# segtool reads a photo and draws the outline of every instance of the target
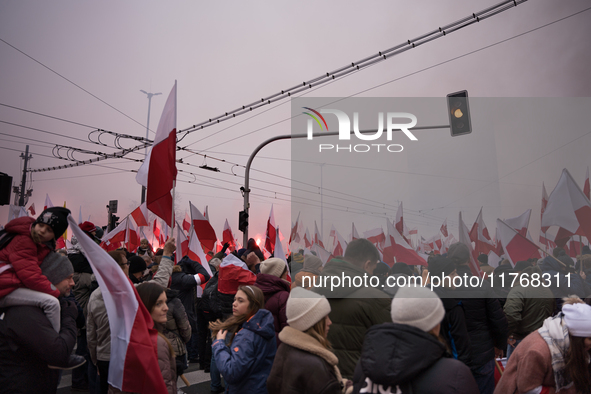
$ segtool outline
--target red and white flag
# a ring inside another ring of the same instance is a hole
[[[586,199],[591,199],[591,189],[589,171],[589,167],[587,167],[586,176],[584,183],[583,190],[584,195],[588,198]]]
[[[497,227],[499,239],[503,247],[506,256],[514,267],[516,262],[526,260],[532,257],[539,257],[538,247],[526,237],[504,221],[497,219]]]
[[[309,248],[314,244],[313,242],[314,240],[312,239],[308,229],[307,227],[306,230],[304,237],[305,248]]]
[[[542,226],[548,226],[557,225],[569,232],[574,234],[585,235],[587,239],[591,239],[591,204],[589,200],[573,179],[567,169],[563,169],[562,174],[556,186],[549,197],[547,206],[542,217]]]
[[[528,209],[522,214],[517,217],[506,219],[504,221],[505,223],[514,229],[523,236],[527,236],[528,228],[529,223],[531,214],[531,209]]]
[[[403,236],[399,233],[398,229],[394,227],[390,221],[386,218],[388,230],[388,236],[385,242],[385,246],[383,250],[383,261],[391,267],[395,262],[403,262],[409,265],[427,265],[426,260],[419,256],[417,252],[404,240]]]
[[[403,205],[401,201],[397,210],[395,222],[395,227],[401,235],[404,235],[404,230],[403,209]]]
[[[298,216],[295,223],[292,228],[290,234],[290,238],[288,243],[290,246],[292,242],[300,243],[300,238],[298,232],[298,226],[300,215],[300,213],[298,213]]]
[[[483,274],[477,261],[475,257],[475,253],[472,247],[469,233],[467,228],[463,221],[461,212],[459,212],[459,242],[465,244],[468,248],[470,252],[470,257],[469,266],[471,271],[473,275],[477,276],[482,277]]]
[[[213,275],[211,269],[206,258],[205,252],[203,251],[201,243],[193,228],[190,234],[187,254],[190,259],[194,261],[199,262],[206,270],[211,278]]]
[[[182,226],[183,230],[187,232],[187,235],[190,231],[191,225],[191,219],[187,212],[185,212],[185,217],[183,221]]]
[[[121,243],[126,241],[127,226],[128,218],[129,217],[125,217],[120,223],[117,227],[110,232],[104,235],[101,242],[100,246],[107,251],[111,251],[119,248]]]
[[[418,233],[418,228],[415,227],[415,228],[410,229],[408,233],[410,235],[417,235]]]
[[[206,206],[204,210],[203,216],[204,216],[207,221],[209,221],[210,220],[208,212],[208,206]]]
[[[448,237],[447,222],[447,218],[446,218],[440,229],[440,231],[443,235],[444,237]]]
[[[146,203],[144,202],[131,213],[131,215],[133,218],[138,227],[147,226],[149,225],[148,220],[148,211]]]
[[[317,254],[315,255],[320,258],[323,264],[323,266],[333,258],[332,254],[324,249],[324,248],[317,244],[315,244],[309,249]]]
[[[236,248],[234,236],[230,227],[228,220],[226,219],[224,226],[223,233],[223,243],[227,243],[229,244],[229,248],[228,248],[230,252],[232,252],[237,249]]]
[[[335,228],[335,239],[334,246],[332,254],[334,256],[344,256],[346,249],[348,244],[338,231],[337,232]]]
[[[35,204],[33,202],[28,208],[27,210],[30,212],[32,216],[35,216],[36,214],[35,208]]]
[[[135,288],[118,264],[103,250],[84,234],[70,215],[68,219],[71,228],[87,258],[101,289],[108,316],[111,333],[111,351],[109,367],[109,383],[120,390],[128,392],[163,394],[168,392],[158,364],[157,349],[157,331],[153,329],[154,323],[149,313],[140,298]]]
[[[127,250],[131,252],[132,251],[136,250],[139,245],[140,247],[140,241],[139,236],[136,230],[133,225],[132,221],[126,218],[126,224],[125,243]]]
[[[178,220],[175,227],[175,239],[177,247],[175,255],[175,264],[179,264],[179,263],[183,257],[188,255],[189,247],[189,240],[185,234],[183,230],[182,226],[179,225]]]
[[[161,230],[160,225],[157,218],[155,218],[153,226],[153,235],[157,238],[159,239],[160,238]]]
[[[219,268],[218,281],[218,291],[224,294],[235,294],[239,286],[246,285],[253,285],[256,280],[256,275],[250,271],[244,261],[232,254],[228,254],[222,261]]]
[[[271,253],[274,251],[277,238],[277,232],[276,227],[273,210],[273,205],[272,205],[267,224],[266,233],[265,246],[264,244],[265,249]]]
[[[361,238],[358,233],[354,223],[353,221],[352,226],[351,241]]]
[[[202,213],[190,202],[190,209],[193,226],[195,232],[200,242],[205,253],[212,251],[215,253],[215,244],[217,241],[217,237],[213,228],[210,223]]]
[[[541,218],[542,218],[548,202],[548,195],[543,182],[542,198],[541,209]],[[547,225],[546,227],[542,226],[541,228],[541,232],[544,233],[546,233],[549,227]]]
[[[292,279],[288,263],[287,262],[286,255],[283,248],[281,241],[277,242],[276,242],[274,254],[274,257],[278,258],[284,261],[286,265],[287,269],[287,279],[291,284],[292,280]],[[279,228],[277,228],[277,233],[279,233]]]
[[[314,224],[315,226],[315,230],[314,243],[324,248],[324,245],[322,241],[322,236],[319,231],[315,220]]]
[[[47,193],[46,195],[44,207],[44,210],[50,207],[52,207],[54,206],[49,197]]]
[[[483,220],[482,207],[471,230],[469,235],[471,241],[475,242],[475,251],[476,255],[483,254],[488,254],[490,250],[495,250],[495,247],[491,239],[486,226]]]
[[[364,237],[369,240],[369,241],[375,245],[383,245],[386,239],[386,237],[382,228],[380,227],[381,228],[377,228],[370,230],[364,232]]]
[[[176,134],[177,112],[177,86],[176,81],[169,95],[159,122],[152,148],[146,157],[136,176],[136,181],[147,189],[146,200],[147,208],[167,223],[170,228],[173,224],[173,198],[171,194],[177,174],[176,163]]]

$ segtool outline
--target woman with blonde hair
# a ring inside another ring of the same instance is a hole
[[[337,366],[339,360],[331,351],[331,347],[327,337],[331,322],[328,316],[331,310],[330,305],[325,297],[300,287],[293,289],[287,302],[286,311],[289,326],[284,327],[279,336],[282,343],[277,352],[271,373],[267,382],[267,388],[270,393],[285,394],[305,393],[310,394],[337,394],[352,392],[352,384],[348,381],[343,379]]]
[[[275,337],[274,320],[272,315],[269,311],[264,309],[264,296],[261,290],[255,286],[247,285],[239,287],[232,305],[232,315],[223,322],[219,320],[210,324],[212,335],[215,339],[212,345],[212,350],[217,368],[226,381],[226,393],[254,394],[267,393],[266,382],[277,350]]]

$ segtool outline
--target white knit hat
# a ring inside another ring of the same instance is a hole
[[[281,277],[285,269],[286,265],[285,261],[278,258],[271,258],[264,261],[260,264],[260,273],[272,275],[277,277]]]
[[[591,337],[591,306],[581,303],[574,304],[567,304],[563,305],[562,310],[564,314],[564,319],[569,332],[572,336],[579,337]]]
[[[423,331],[428,332],[441,322],[445,314],[445,310],[441,301],[435,293],[423,287],[413,287],[403,287],[399,289],[391,303],[391,316],[394,323],[409,325],[420,329]]]
[[[291,292],[286,305],[286,309],[287,323],[293,328],[303,332],[309,329],[329,314],[331,310],[330,305],[326,297],[311,291],[305,289],[301,287],[296,287]]]

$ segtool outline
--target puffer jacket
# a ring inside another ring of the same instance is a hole
[[[343,381],[337,366],[338,358],[311,336],[288,326],[283,329],[279,335],[283,345],[279,347],[267,383],[268,392],[275,394],[338,394],[343,393]]]
[[[177,356],[186,354],[186,343],[191,339],[192,330],[186,313],[182,303],[174,290],[166,290],[168,311],[167,312],[167,322],[158,329],[168,339],[172,346],[174,351]]]
[[[158,363],[168,391],[168,394],[177,394],[177,383],[176,360],[171,351],[169,344],[163,336],[158,335],[157,341]]]
[[[332,259],[324,268],[320,278],[328,277],[328,287],[314,287],[314,291],[327,297],[331,307],[329,317],[332,322],[328,335],[328,339],[333,346],[333,350],[339,361],[339,368],[343,376],[348,379],[352,378],[355,366],[359,359],[363,342],[366,332],[371,326],[391,321],[390,311],[391,299],[388,294],[379,289],[370,287],[340,286],[331,291],[330,277],[335,276],[340,278],[344,275],[352,278],[356,276],[370,276],[363,269],[355,266],[344,260]]]
[[[469,284],[464,287],[458,287],[454,292],[456,300],[461,302],[464,312],[466,323],[471,345],[471,363],[470,368],[476,369],[494,359],[494,347],[501,349],[506,348],[508,332],[507,320],[497,297],[488,281],[484,280],[481,287],[471,287]],[[457,268],[457,275],[464,277],[465,274],[468,277],[472,276],[469,267],[464,265]]]
[[[286,309],[286,305],[290,292],[290,284],[284,280],[273,275],[265,274],[258,274],[254,285],[261,289],[265,298],[265,309],[269,310],[273,315],[277,344],[278,348],[281,343],[278,337],[279,332],[287,325]]]
[[[383,392],[405,394],[409,393],[468,394],[478,394],[479,390],[470,370],[465,364],[452,358],[447,357],[445,346],[432,335],[412,326],[392,323],[387,323],[372,327],[367,333],[364,343],[360,360],[356,367],[354,377],[354,393],[368,393]]]
[[[75,285],[72,292],[78,304],[82,309],[86,318],[87,314],[87,308],[88,302],[92,293],[99,286],[93,274],[89,273],[85,273],[74,272],[73,278]]]
[[[277,348],[275,338],[275,334],[272,314],[267,310],[261,309],[243,324],[242,328],[235,336],[229,348],[223,340],[215,340],[212,345],[213,356],[217,366],[225,381],[228,394],[262,394],[267,393],[266,382],[272,367]]]
[[[0,274],[0,298],[6,296],[16,289],[22,287],[52,295],[56,298],[60,296],[60,292],[50,282],[42,273],[39,267],[44,258],[55,248],[55,242],[51,242],[46,244],[38,244],[34,242],[30,234],[32,225],[36,220],[27,216],[11,220],[5,227],[6,232],[17,234],[4,248],[0,250],[0,268],[10,263],[13,267]]]

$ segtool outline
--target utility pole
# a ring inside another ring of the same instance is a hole
[[[32,155],[29,155],[29,145],[26,145],[25,153],[19,156],[24,159],[23,171],[22,176],[20,191],[19,191],[18,187],[15,187],[16,197],[15,195],[15,203],[19,206],[23,207],[26,204],[25,197],[29,197],[32,193],[32,189],[26,191],[26,178],[28,166],[28,162],[32,157]],[[16,196],[18,197],[18,202],[17,200]]]
[[[143,93],[147,95],[149,101],[148,110],[147,122],[146,129],[146,139],[149,139],[149,128],[150,118],[151,100],[153,96],[161,95],[163,93],[149,93],[143,90],[139,90]],[[145,202],[146,187],[142,186],[141,200],[141,204]],[[148,148],[146,146],[145,151],[145,159],[147,156],[147,152]]]

